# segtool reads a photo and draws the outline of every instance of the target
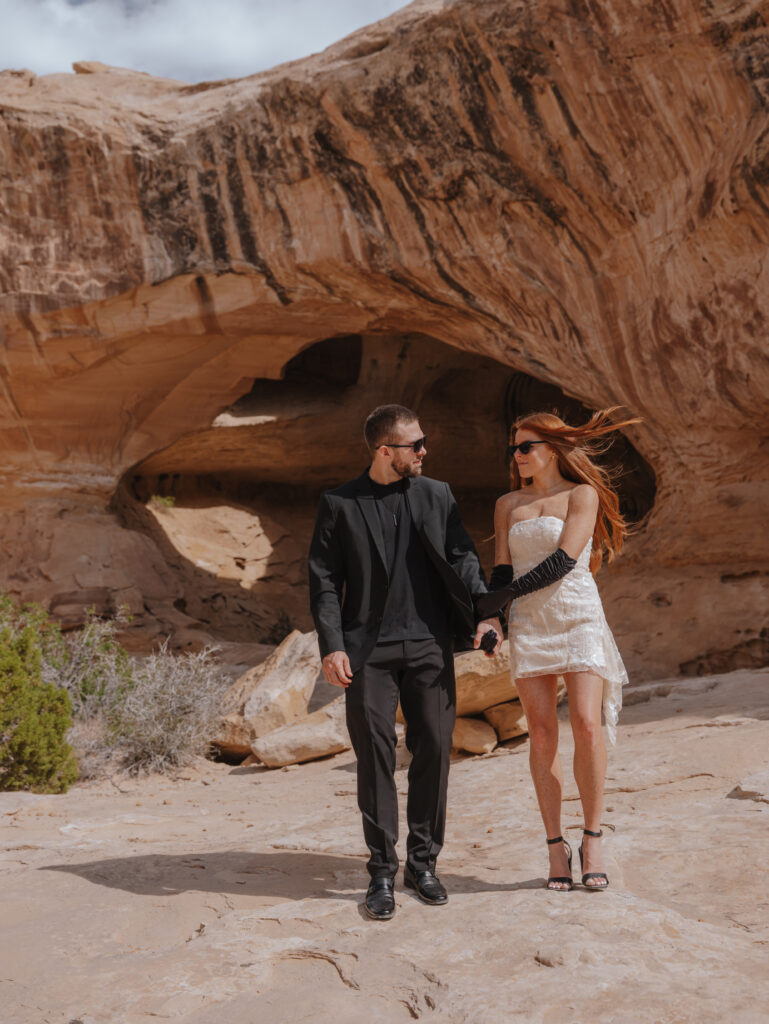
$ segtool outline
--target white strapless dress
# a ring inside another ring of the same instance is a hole
[[[592,671],[603,678],[603,712],[610,743],[615,744],[617,722],[622,703],[622,687],[627,681],[627,673],[605,617],[597,587],[589,568],[592,538],[581,553],[573,570],[559,581],[512,602],[510,610],[509,639],[511,672],[513,679],[540,675],[584,671]],[[515,577],[521,576],[555,551],[559,544],[565,522],[558,517],[546,515],[512,524],[508,539]]]

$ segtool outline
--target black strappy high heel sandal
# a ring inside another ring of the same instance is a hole
[[[600,872],[590,872],[582,874],[581,882],[584,887],[591,891],[601,891],[606,889],[609,885],[609,881],[606,873]],[[591,837],[598,838],[602,837],[602,830],[595,832],[584,828],[583,834]],[[605,884],[599,885],[586,885],[587,881],[591,879],[600,879],[604,880]],[[583,850],[581,842],[579,847],[580,869],[583,867]]]
[[[551,891],[569,891],[573,889],[573,879],[571,875],[560,877],[552,876],[548,878],[546,888]],[[562,842],[567,853],[569,870],[571,873],[572,867],[572,852],[568,843],[560,835],[552,839],[547,839],[547,844],[551,845]],[[567,885],[567,889],[557,889],[549,883],[562,883]]]

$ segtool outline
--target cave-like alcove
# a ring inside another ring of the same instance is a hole
[[[425,473],[449,482],[487,570],[493,558],[493,508],[497,497],[509,487],[507,445],[511,422],[522,413],[544,409],[581,423],[591,410],[557,388],[482,356],[461,350],[421,334],[345,335],[322,340],[302,350],[286,363],[280,379],[259,379],[206,429],[190,433],[134,468],[122,486],[124,516],[134,525],[151,531],[184,586],[178,610],[224,639],[277,642],[290,628],[311,629],[307,597],[305,559],[320,493],[364,471],[369,459],[361,436],[364,418],[375,405],[394,401],[414,409],[428,438]],[[618,482],[624,511],[636,523],[652,508],[655,481],[651,469],[625,438],[619,438],[606,458],[622,472]]]

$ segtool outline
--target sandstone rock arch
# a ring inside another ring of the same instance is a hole
[[[507,487],[506,445],[510,415],[541,408],[555,408],[580,423],[590,412],[555,387],[542,384],[486,357],[474,355],[417,334],[345,335],[316,342],[288,361],[279,380],[256,379],[250,389],[205,430],[192,432],[127,472],[118,503],[124,518],[148,531],[180,574],[183,610],[232,640],[272,637],[279,622],[287,620],[295,627],[310,628],[304,559],[309,544],[314,512],[321,491],[361,471],[368,460],[360,429],[369,410],[379,402],[397,400],[417,409],[428,435],[428,472],[452,482],[488,570],[493,559],[492,512],[495,500]],[[624,471],[619,483],[631,522],[639,522],[653,507],[654,475],[629,442],[620,439],[611,464]],[[149,516],[136,504],[150,502]]]
[[[25,71],[1,75],[4,220],[0,228],[4,584],[17,594],[72,608],[79,592],[101,588],[109,599],[173,608],[179,589],[156,546],[105,511],[126,471],[208,425],[260,378],[277,378],[287,361],[312,343],[341,335],[417,334],[492,360],[566,390],[590,408],[620,403],[645,419],[630,439],[657,477],[655,506],[621,563],[601,580],[611,618],[636,673],[668,673],[690,662],[727,664],[765,656],[767,554],[759,526],[767,492],[767,279],[769,95],[766,73],[768,3],[676,0],[657,6],[541,0],[531,3],[420,0],[398,14],[315,57],[239,81],[190,86],[112,70],[37,79]]]
[[[339,336],[314,343],[287,362],[280,379],[255,379],[248,392],[215,419],[208,429],[192,432],[126,472],[116,504],[125,522],[147,530],[165,552],[166,560],[177,566],[185,593],[218,595],[219,604],[234,604],[245,616],[222,607],[223,615],[193,599],[184,608],[238,640],[265,627],[265,604],[300,628],[310,628],[305,559],[320,492],[362,471],[369,461],[361,430],[366,414],[378,403],[397,400],[417,409],[429,434],[431,472],[452,481],[477,539],[489,537],[494,499],[506,488],[504,398],[510,368],[415,333]],[[239,509],[241,533],[248,534],[264,523],[264,539],[247,553],[236,540],[228,540],[229,505]],[[230,598],[222,595],[222,576],[233,581]],[[228,550],[214,554],[218,521],[218,542]],[[490,561],[492,544],[479,544]],[[163,500],[175,501],[174,509],[162,508]],[[253,561],[269,548],[258,566]],[[140,506],[149,501],[150,515]]]

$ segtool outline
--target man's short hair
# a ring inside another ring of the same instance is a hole
[[[395,404],[389,404],[377,407],[367,417],[364,428],[364,437],[369,451],[373,454],[377,447],[392,439],[393,432],[397,426],[415,422],[419,418],[415,412],[403,406]]]

